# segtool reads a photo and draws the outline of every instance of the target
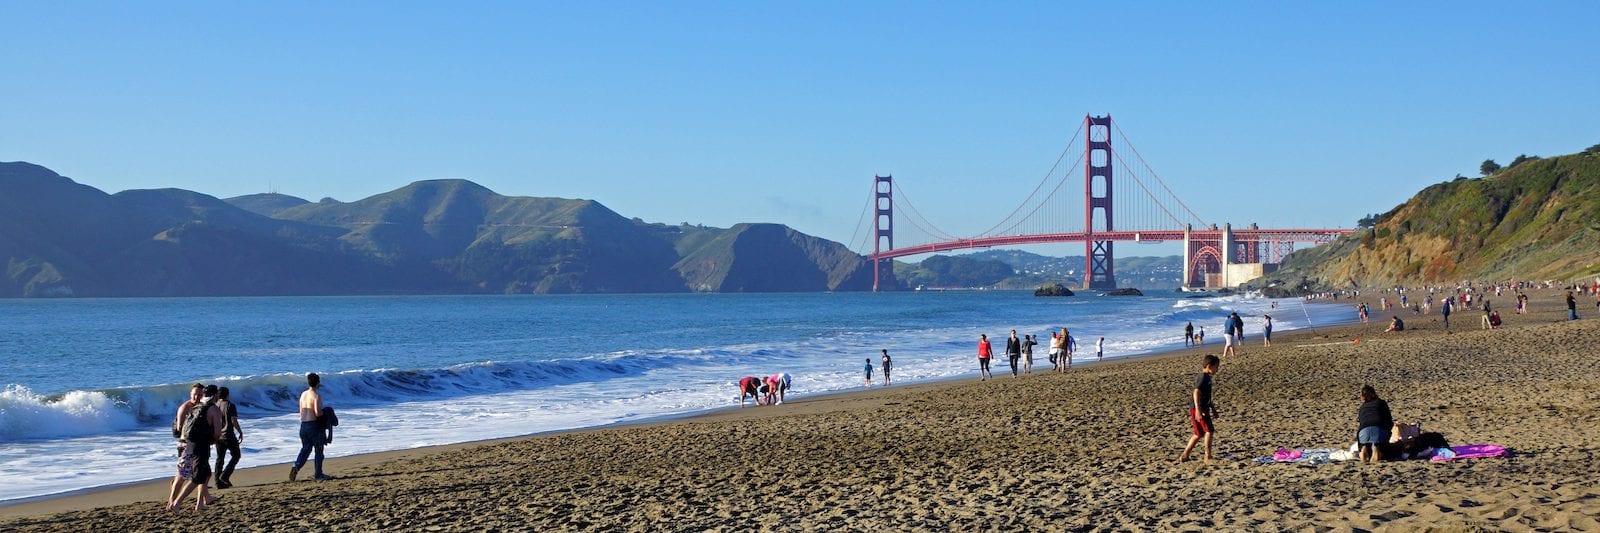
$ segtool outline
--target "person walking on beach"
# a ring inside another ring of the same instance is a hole
[[[1064,372],[1070,369],[1073,361],[1074,352],[1076,347],[1074,339],[1070,334],[1066,327],[1062,327],[1062,339],[1063,351],[1061,356],[1064,363],[1060,371]]]
[[[1232,326],[1231,319],[1225,322],[1226,329],[1224,336],[1224,345],[1223,356],[1227,357],[1236,355],[1234,336],[1231,330]]]
[[[891,384],[891,378],[892,360],[886,349],[883,349],[881,360],[884,385],[887,386]]]
[[[1449,330],[1449,318],[1453,310],[1453,297],[1445,299],[1442,304],[1442,309],[1443,323],[1446,330]]]
[[[1059,371],[1062,351],[1062,340],[1056,332],[1051,331],[1051,343],[1049,352],[1050,362],[1052,365],[1052,371]]]
[[[1022,346],[1022,341],[1018,338],[1015,330],[1011,330],[1010,335],[1007,341],[1006,352],[1014,378],[1019,377],[1019,363],[1021,358]]]
[[[1179,463],[1187,461],[1196,444],[1203,439],[1205,444],[1204,462],[1209,465],[1212,460],[1212,450],[1215,428],[1216,409],[1213,399],[1213,377],[1219,369],[1220,361],[1217,356],[1208,354],[1204,358],[1202,371],[1192,392],[1189,414],[1192,430],[1192,435],[1185,448],[1178,458]]]
[[[865,374],[865,384],[868,389],[872,386],[872,375],[874,367],[869,357],[865,362],[864,370]]]
[[[1197,327],[1195,339],[1195,345],[1203,345],[1204,336],[1205,334],[1203,325]]]
[[[984,381],[992,377],[990,370],[990,360],[992,356],[992,351],[990,343],[987,339],[986,334],[980,334],[980,341],[978,345],[978,360],[980,368],[980,381]]]
[[[1388,404],[1378,396],[1373,387],[1364,384],[1360,393],[1361,405],[1358,414],[1358,427],[1357,440],[1359,447],[1359,457],[1363,463],[1374,464],[1382,459],[1381,447],[1390,442],[1390,430],[1394,424]]]
[[[1187,323],[1184,329],[1185,345],[1187,347],[1194,345],[1195,337],[1195,329],[1191,321]]]
[[[1023,348],[1024,364],[1024,373],[1031,373],[1032,360],[1033,354],[1033,347],[1038,344],[1034,335],[1025,335],[1022,348]]]
[[[218,401],[215,408],[221,413],[223,424],[216,444],[217,455],[214,469],[217,489],[232,488],[231,476],[241,457],[240,447],[243,437],[242,428],[238,424],[237,407],[230,400],[231,393],[229,387],[219,387],[218,392]]]
[[[186,421],[193,407],[199,404],[203,396],[204,385],[197,383],[191,387],[189,398],[179,406],[172,424],[172,437],[178,441],[177,448],[178,462],[177,471],[170,487],[167,508],[175,511],[179,493],[193,477],[194,457],[187,448],[188,444],[183,440],[182,433]]]
[[[183,438],[187,444],[186,449],[192,457],[193,473],[182,492],[167,506],[169,511],[176,513],[185,499],[197,489],[195,511],[202,511],[216,500],[210,496],[208,485],[211,477],[210,453],[212,445],[219,439],[222,422],[221,414],[215,409],[217,388],[213,385],[208,385],[204,388],[205,396],[190,411],[183,424]]]
[[[299,413],[300,425],[299,432],[301,448],[289,474],[289,481],[295,481],[299,472],[314,451],[314,480],[333,479],[323,472],[325,432],[320,420],[323,410],[323,400],[319,392],[320,378],[316,373],[308,373],[306,379],[309,388],[302,393],[299,399]]]
[[[1567,291],[1566,302],[1569,312],[1569,320],[1577,320],[1576,307],[1575,298],[1572,291]]]
[[[1244,340],[1244,322],[1237,312],[1231,313],[1231,319],[1233,322],[1235,341],[1235,345],[1242,345]]]
[[[1102,336],[1098,338],[1096,345],[1096,360],[1101,361],[1103,357],[1103,349],[1105,338]]]
[[[1271,347],[1271,338],[1273,327],[1271,315],[1263,315],[1264,323],[1264,347]]]

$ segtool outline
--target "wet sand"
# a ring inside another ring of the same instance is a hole
[[[1443,331],[1437,315],[1406,318],[1408,332],[1382,333],[1388,320],[1359,324],[1277,335],[1273,348],[1261,348],[1259,331],[1250,331],[1239,356],[1225,359],[1217,381],[1218,461],[1173,463],[1190,433],[1184,414],[1201,353],[1221,353],[1221,343],[1123,362],[1082,365],[1063,375],[1037,371],[1023,379],[969,380],[893,387],[789,402],[783,406],[724,411],[683,420],[331,459],[334,481],[288,483],[284,465],[242,471],[214,508],[174,516],[161,510],[166,480],[0,507],[0,530],[293,529],[731,530],[736,529],[1262,529],[1361,530],[1600,529],[1600,487],[1596,453],[1600,446],[1600,325],[1591,298],[1579,301],[1582,320],[1567,323],[1557,290],[1534,293],[1536,314],[1516,315],[1510,297],[1493,298],[1508,326],[1498,331],[1479,331],[1476,311],[1453,315],[1454,334]],[[1513,457],[1438,464],[1421,461],[1309,466],[1250,462],[1281,447],[1346,447],[1353,441],[1358,388],[1372,383],[1391,404],[1395,417],[1444,434],[1453,444],[1496,443],[1512,449]]]

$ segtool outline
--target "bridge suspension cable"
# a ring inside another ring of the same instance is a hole
[[[1144,159],[1136,147],[1127,137],[1119,124],[1113,123],[1113,128],[1117,133],[1124,145],[1131,149],[1143,169],[1147,170],[1154,179],[1169,196],[1192,217],[1193,222],[1198,222],[1201,227],[1209,227],[1208,223],[1191,209],[1183,201],[1154,170]],[[1177,220],[1181,224],[1189,223],[1187,221]],[[1132,166],[1124,163],[1125,168]]]
[[[1039,191],[1051,180],[1057,169],[1061,168],[1061,163],[1077,143],[1078,138],[1083,132],[1084,124],[1080,123],[1078,128],[1067,143],[1052,166],[1046,173],[1032,192],[1009,214],[993,226],[977,234],[977,237],[992,236],[996,235],[995,231],[1003,226],[1030,204]],[[1049,200],[1049,196],[1039,202],[1041,206]],[[1059,188],[1059,183],[1056,188],[1052,189],[1052,193]],[[1012,224],[1013,228],[1018,224]]]

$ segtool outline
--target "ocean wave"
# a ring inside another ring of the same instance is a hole
[[[704,364],[713,361],[783,359],[793,355],[784,350],[715,348],[650,352],[622,352],[568,360],[469,363],[437,368],[352,370],[320,374],[325,403],[337,406],[368,406],[496,393],[640,375],[654,370]],[[168,425],[188,396],[191,384],[183,383],[86,391],[77,390],[56,394],[38,394],[21,385],[11,385],[0,392],[0,442],[75,437]],[[221,377],[203,382],[228,387],[242,418],[284,415],[298,410],[298,396],[305,386],[303,374],[281,373],[262,375]]]

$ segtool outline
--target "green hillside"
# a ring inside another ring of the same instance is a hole
[[[680,250],[689,251],[675,266],[691,290],[722,292],[782,292],[803,291],[870,290],[872,285],[871,263],[841,244],[810,236],[778,224],[740,224],[726,230],[717,230],[712,236],[703,230],[686,232],[680,241]],[[886,286],[893,286],[893,280],[886,280]]]
[[[315,203],[284,195],[252,195],[224,200],[180,189],[126,191],[111,195],[29,163],[0,163],[0,297],[259,295],[426,293],[505,293],[871,290],[871,263],[842,245],[774,224],[742,224],[729,229],[653,224],[623,217],[593,200],[503,196],[466,180],[429,180],[349,203],[326,200]]]
[[[1549,158],[1532,158],[1479,179],[1462,178],[1429,186],[1404,203],[1379,216],[1372,227],[1327,245],[1292,253],[1278,273],[1253,285],[1298,284],[1302,279],[1329,287],[1372,286],[1476,280],[1567,280],[1600,273],[1600,149],[1583,153]]]

